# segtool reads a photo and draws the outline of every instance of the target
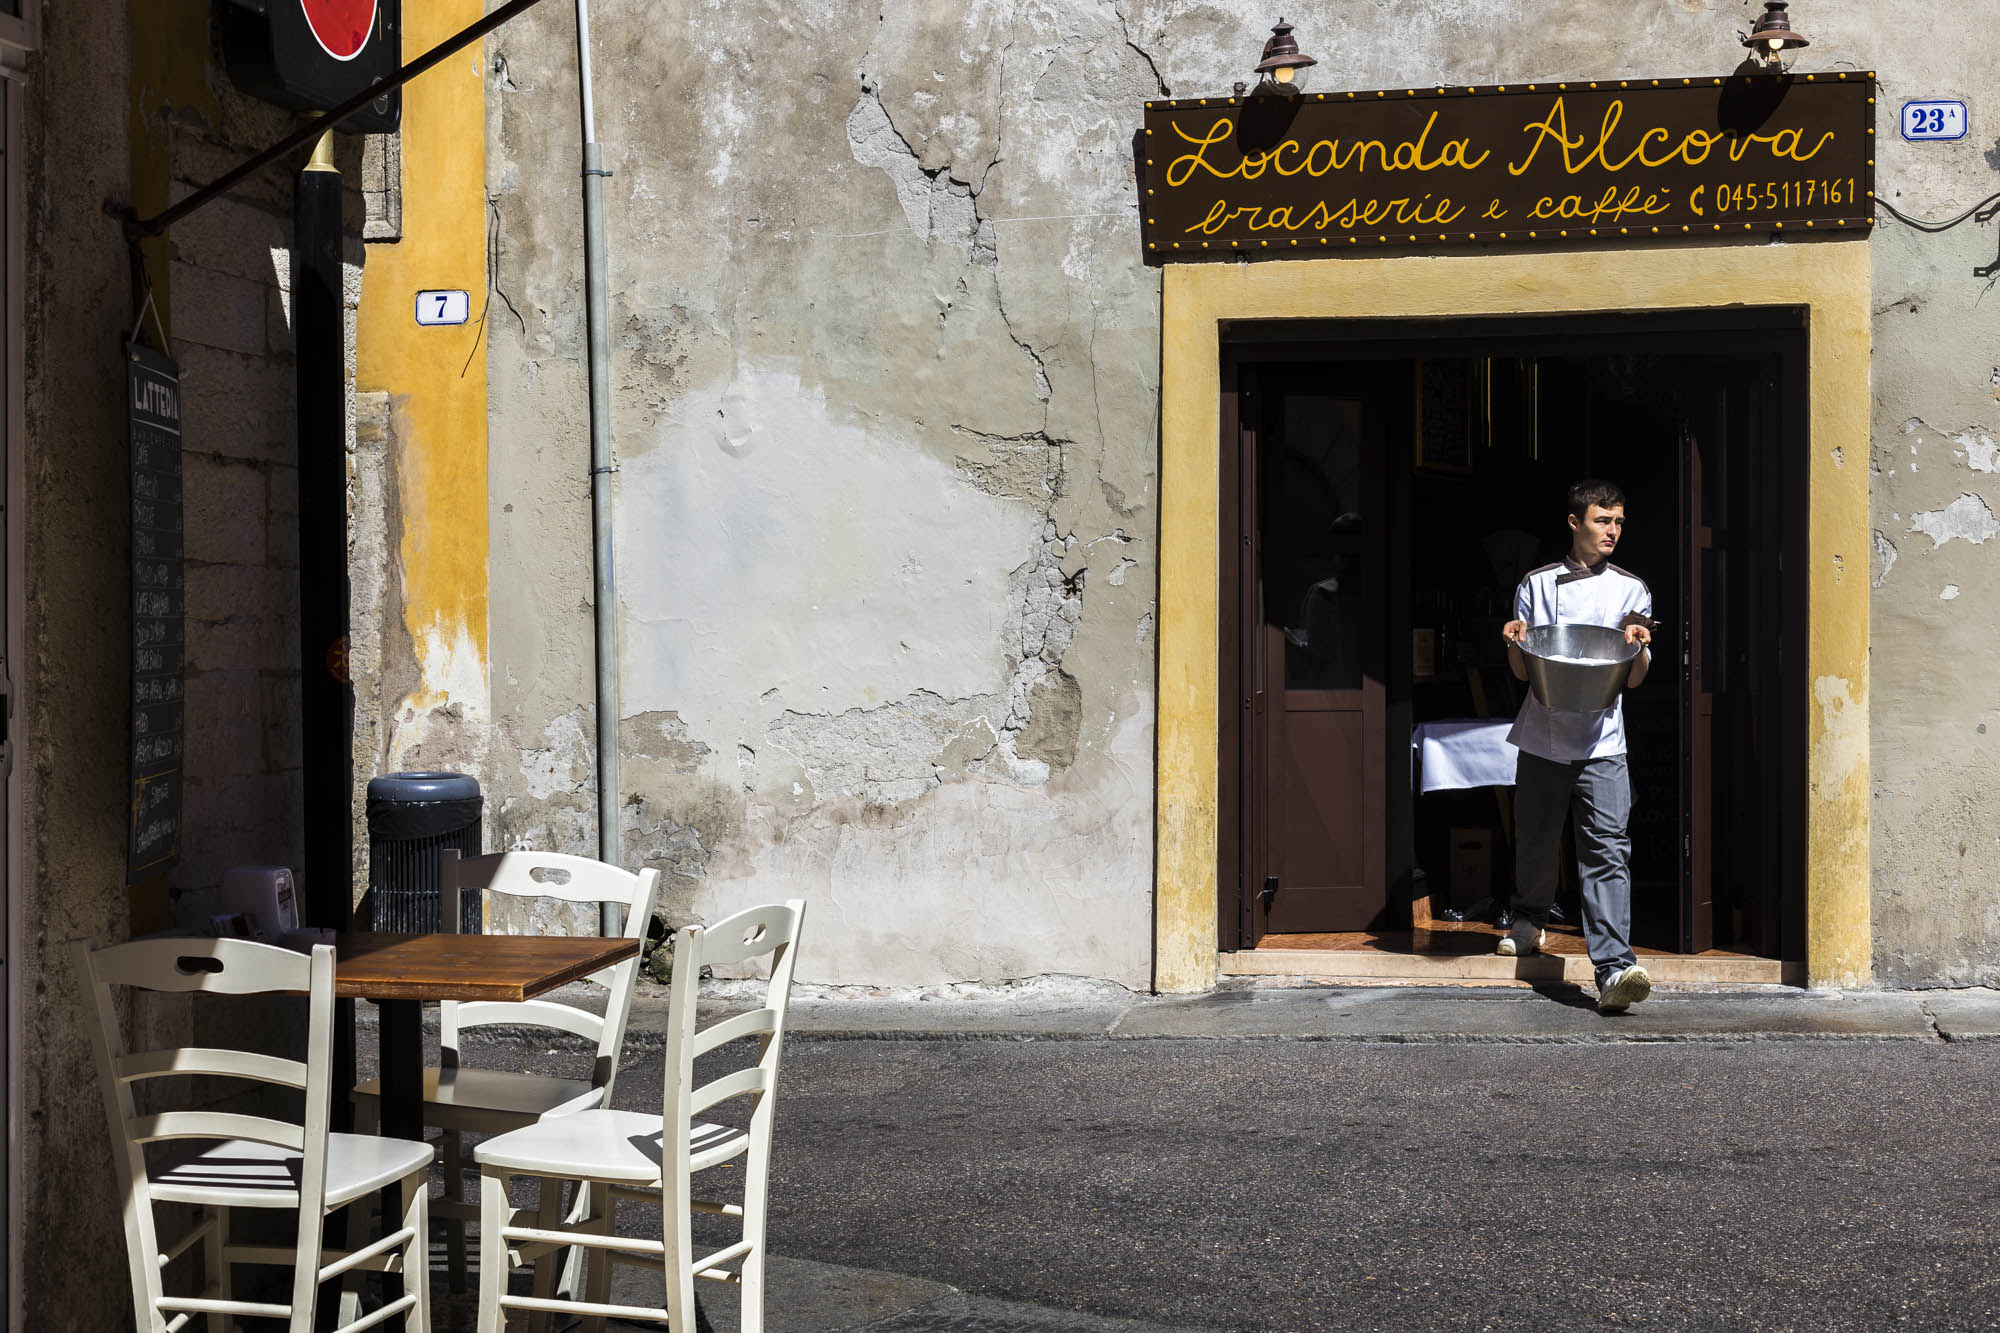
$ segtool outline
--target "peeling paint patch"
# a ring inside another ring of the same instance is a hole
[[[578,707],[553,719],[544,731],[550,744],[541,748],[522,748],[520,766],[530,798],[545,801],[559,792],[575,792],[590,787],[594,789],[595,733],[584,708]]]
[[[2000,533],[2000,523],[1982,498],[1968,493],[1963,493],[1945,509],[1912,514],[1910,533],[1924,533],[1932,539],[1934,551],[1952,539],[1962,539],[1975,544],[1982,544]]]
[[[1955,441],[1963,451],[1965,462],[1972,471],[1982,473],[1993,473],[2000,470],[2000,442],[1983,432],[1966,431],[1955,437]]]
[[[1043,507],[1058,497],[1062,480],[1064,447],[1073,441],[1053,439],[1041,431],[1022,436],[999,436],[954,425],[954,436],[977,444],[987,452],[984,458],[961,456],[953,461],[974,487],[988,494],[1026,500]]]
[[[967,262],[992,267],[997,261],[997,242],[992,222],[979,215],[973,186],[942,171],[925,170],[915,149],[895,127],[875,90],[866,88],[851,110],[846,127],[852,158],[863,165],[882,169],[890,178],[913,233],[929,247],[941,243],[964,251]]]
[[[1865,711],[1854,701],[1851,683],[1843,677],[1829,675],[1817,678],[1814,687],[1814,696],[1821,713],[1821,730],[1813,745],[1812,770],[1815,795],[1822,799],[1830,799],[1850,781],[1865,771],[1868,748]]]
[[[787,711],[768,730],[770,741],[798,760],[821,795],[840,794],[883,806],[912,801],[989,755],[999,744],[995,726],[987,719],[996,702],[991,696],[951,700],[930,691],[918,691],[905,698],[872,708],[854,708],[833,716]]]
[[[1874,552],[1878,562],[1878,571],[1872,582],[1872,587],[1880,588],[1883,584],[1897,560],[1899,554],[1894,544],[1879,530],[1874,530],[1873,535]]]
[[[1960,587],[1955,584],[1946,584],[1940,594],[1940,599],[1946,601],[1955,600],[1960,594]]]

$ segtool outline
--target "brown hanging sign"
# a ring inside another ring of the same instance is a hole
[[[1342,93],[1257,92],[1244,97],[1163,100],[1146,103],[1140,184],[1145,258],[1151,263],[1231,257],[1456,244],[1599,240],[1865,230],[1874,224],[1875,76],[1837,73],[1590,82]]]

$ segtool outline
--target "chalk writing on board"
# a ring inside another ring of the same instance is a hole
[[[133,884],[163,871],[179,861],[185,740],[185,569],[179,370],[171,360],[144,347],[129,345],[126,361],[131,493],[132,659],[131,781],[127,880]]]

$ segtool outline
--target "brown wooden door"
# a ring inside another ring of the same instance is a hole
[[[1256,373],[1244,460],[1254,520],[1244,679],[1255,688],[1245,757],[1250,799],[1249,868],[1257,928],[1286,933],[1352,931],[1382,927],[1387,907],[1385,783],[1387,751],[1384,666],[1386,399],[1380,385],[1308,367],[1263,367]]]
[[[1772,356],[1690,362],[1685,448],[1685,575],[1688,587],[1683,696],[1687,799],[1683,823],[1688,859],[1682,896],[1680,948],[1691,952],[1718,946],[1777,955],[1781,950],[1782,887],[1787,875],[1786,788],[1800,779],[1785,742],[1785,711],[1796,699],[1780,668],[1784,639],[1797,607],[1786,591],[1784,568],[1788,521],[1781,503],[1793,483],[1780,464],[1782,358]]]

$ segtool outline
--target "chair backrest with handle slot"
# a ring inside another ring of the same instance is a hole
[[[142,1331],[162,1327],[162,1265],[145,1151],[147,1144],[179,1140],[244,1140],[300,1153],[298,1249],[293,1298],[295,1309],[309,1309],[321,1246],[330,1106],[334,949],[321,944],[308,955],[239,939],[169,938],[134,941],[97,950],[88,939],[73,946],[80,987],[95,1012],[92,1039],[113,1145],[114,1164],[121,1193],[137,1325]],[[121,1028],[113,988],[173,994],[250,995],[303,992],[307,998],[308,1030],[304,1062],[236,1048],[194,1046],[132,1051]],[[141,1113],[133,1089],[144,1081],[211,1076],[281,1087],[304,1093],[302,1118],[296,1121],[232,1110],[190,1109]]]
[[[589,858],[550,852],[514,851],[461,859],[456,852],[445,851],[442,864],[443,920],[458,921],[458,893],[474,890],[521,899],[547,898],[580,905],[618,904],[624,911],[623,937],[639,939],[642,951],[660,883],[660,871],[648,867],[635,873]],[[440,1005],[441,1059],[447,1069],[458,1064],[459,1035],[466,1028],[494,1025],[530,1025],[560,1030],[598,1043],[590,1081],[608,1105],[629,1015],[640,959],[637,955],[584,979],[607,989],[604,1014],[546,998],[520,1002],[446,1002]]]
[[[668,1220],[687,1217],[690,1206],[690,1157],[703,1146],[689,1132],[703,1112],[735,1098],[751,1097],[744,1208],[746,1229],[762,1223],[762,1202],[768,1188],[775,1096],[798,937],[805,910],[803,899],[749,908],[711,925],[683,927],[676,936],[669,1010],[663,1107],[663,1154],[679,1153],[679,1162],[662,1161],[662,1205]],[[700,979],[706,970],[765,957],[769,959],[769,985],[759,1007],[700,1026],[698,1011]],[[693,1063],[702,1056],[745,1038],[758,1042],[754,1060],[696,1087]],[[678,1237],[682,1253],[664,1255],[670,1284],[689,1272],[693,1256],[689,1228],[669,1224],[663,1234]]]

